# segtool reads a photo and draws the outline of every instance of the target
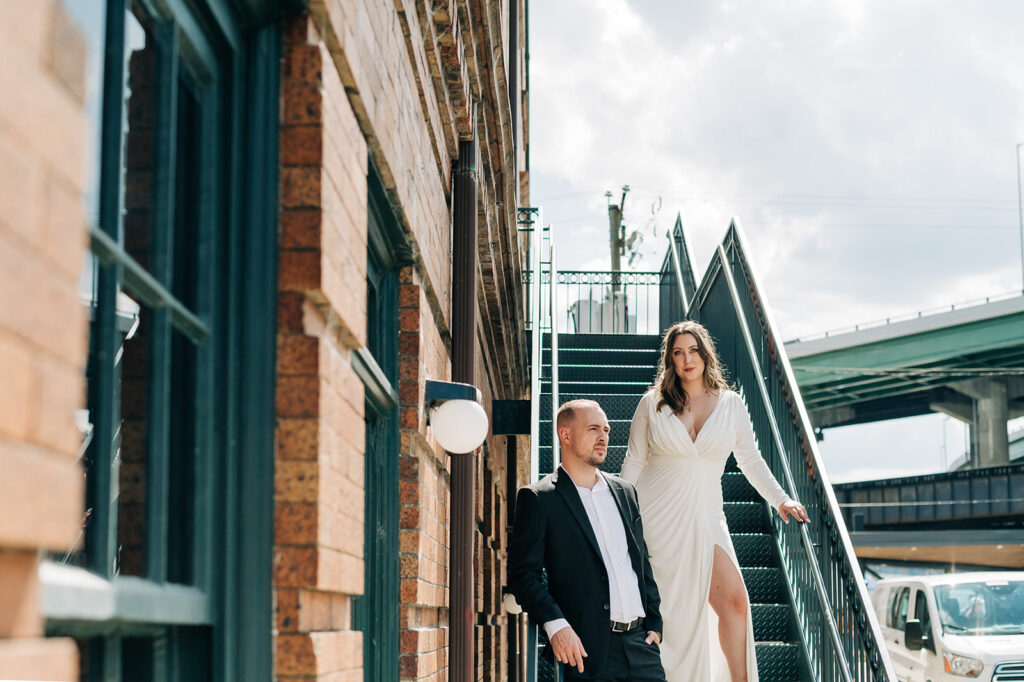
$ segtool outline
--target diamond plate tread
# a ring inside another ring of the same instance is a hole
[[[751,611],[755,641],[767,641],[784,642],[797,640],[799,636],[794,623],[791,609],[788,604],[751,604]]]
[[[742,567],[740,571],[745,584],[751,604],[755,605],[762,604],[782,604],[788,607],[789,597],[785,585],[784,578],[779,568],[769,567]]]
[[[755,534],[731,533],[731,537],[739,563],[741,567],[776,567],[775,550],[772,537],[766,534]]]
[[[559,380],[560,386],[566,382],[617,382],[621,381],[651,385],[655,378],[655,369],[648,365],[628,365],[624,364],[608,365],[589,365],[567,364],[559,362]],[[542,381],[551,381],[551,367],[546,365],[542,370]]]
[[[742,473],[739,468],[735,460],[734,456],[730,454],[725,467],[724,471],[727,473],[735,472],[738,473]]]
[[[741,472],[726,472],[722,478],[722,482],[723,500],[728,501],[736,502],[751,501],[760,502],[762,499],[757,492]]]
[[[763,503],[748,501],[742,502],[725,502],[723,507],[730,533],[759,533],[768,532],[770,528],[765,507]]]
[[[799,645],[794,643],[770,642],[757,642],[755,646],[759,678],[764,682],[804,682],[811,679],[805,670]]]

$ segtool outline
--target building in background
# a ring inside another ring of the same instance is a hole
[[[476,680],[504,680],[515,676],[518,621],[500,611],[510,491],[527,476],[526,457],[491,435],[473,462],[473,547],[458,546],[449,533],[453,465],[427,425],[424,382],[450,379],[459,353],[489,412],[493,401],[527,397],[521,245],[515,207],[529,203],[525,0],[383,3],[364,0],[35,0],[0,3],[0,72],[13,93],[0,104],[0,368],[0,679],[97,680],[450,680],[449,633],[469,629]],[[459,550],[473,557],[472,622],[450,623],[449,564]],[[476,218],[473,275],[459,277],[453,232]],[[472,306],[460,314],[453,302],[472,285]],[[457,345],[468,324],[473,349]]]

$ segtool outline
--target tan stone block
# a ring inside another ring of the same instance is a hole
[[[77,464],[65,458],[31,446],[0,439],[0,511],[0,546],[15,548],[45,548],[57,551],[66,550],[75,542],[81,528],[83,504],[83,472]]]
[[[78,650],[73,639],[67,638],[34,639],[20,638],[4,640],[0,639],[0,673],[8,680],[46,680],[52,682],[78,682]],[[7,4],[0,2],[0,6]]]
[[[0,331],[0,367],[4,368],[4,380],[0,392],[0,433],[19,439],[27,438],[30,422],[39,411],[39,383],[31,350],[23,341],[4,331]],[[9,305],[18,305],[15,301]]]
[[[359,595],[364,593],[364,562],[362,556],[353,556],[327,548],[322,548],[318,553],[317,558],[318,562],[317,571],[318,580],[316,587],[323,590],[353,595]]]
[[[42,634],[42,619],[39,609],[39,590],[37,564],[37,553],[33,551],[0,551],[0,584],[3,588],[0,592],[0,638],[23,637],[37,636]]]
[[[45,187],[46,194],[45,211],[40,237],[45,252],[50,261],[64,273],[73,291],[76,287],[82,270],[84,257],[88,250],[88,233],[86,227],[87,217],[83,209],[80,189],[51,174],[47,179]]]
[[[87,46],[84,37],[78,27],[71,19],[62,5],[58,3],[53,11],[48,53],[45,57],[45,63],[54,77],[79,104],[84,104],[85,100],[87,53]]]
[[[299,630],[303,632],[309,632],[327,630],[331,630],[331,607],[332,597],[330,593],[307,590],[299,590],[299,597]]]
[[[82,367],[70,366],[58,361],[44,361],[37,364],[39,376],[40,400],[38,411],[34,419],[30,419],[30,439],[68,457],[75,457],[79,450],[82,438],[75,422],[76,411],[85,406],[85,379]]]

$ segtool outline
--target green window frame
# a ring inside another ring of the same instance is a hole
[[[363,632],[363,667],[365,679],[386,682],[399,680],[400,631],[399,538],[399,400],[395,389],[398,379],[398,269],[410,261],[410,252],[393,215],[377,173],[371,169],[368,180],[367,317],[367,347],[353,353],[356,369],[366,388],[365,448],[364,563],[364,593],[355,603],[355,627]]]
[[[83,655],[82,680],[204,680],[269,679],[272,671],[271,556],[273,537],[273,419],[274,411],[280,26],[235,14],[245,3],[130,0],[85,0],[105,15],[103,64],[98,129],[96,225],[92,226],[87,300],[91,314],[84,465],[87,492],[82,544],[44,562],[40,570],[47,634],[77,637]],[[127,453],[141,454],[138,480],[126,489],[121,482],[136,463],[123,460]],[[128,545],[139,550],[129,571]],[[124,499],[136,488],[140,499]]]

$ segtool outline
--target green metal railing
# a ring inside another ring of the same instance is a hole
[[[745,249],[742,229],[734,219],[689,307],[690,316],[704,324],[716,339],[721,358],[747,405],[761,452],[775,475],[793,498],[804,503],[810,516],[810,524],[784,523],[773,513],[774,533],[795,609],[807,660],[817,682],[896,680],[836,498],[824,472],[812,430],[801,401],[798,388]]]

